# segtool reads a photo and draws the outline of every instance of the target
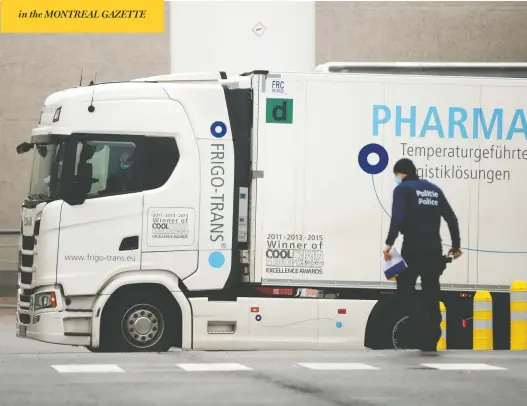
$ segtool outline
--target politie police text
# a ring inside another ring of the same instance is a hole
[[[418,197],[418,203],[419,205],[438,206],[439,204],[439,200],[438,202],[439,195],[436,191],[430,190],[416,190],[416,193]]]

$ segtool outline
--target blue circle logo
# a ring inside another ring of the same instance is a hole
[[[336,324],[336,328],[338,328],[338,329],[342,328],[342,322],[337,322]]]
[[[227,128],[226,124],[221,121],[216,121],[211,125],[210,130],[211,134],[215,137],[217,138],[221,138],[225,136],[227,132]]]
[[[211,267],[216,268],[220,268],[224,265],[225,261],[225,257],[223,253],[217,251],[211,253],[208,260]]]
[[[256,315],[255,319],[257,320],[255,321],[261,321],[262,318],[261,315],[257,314],[259,315]]]
[[[361,169],[365,172],[371,175],[377,174],[383,171],[387,166],[389,162],[389,158],[388,153],[384,147],[378,144],[372,143],[363,147],[360,151],[358,157],[358,162]],[[370,154],[375,154],[378,156],[379,160],[377,164],[373,165],[368,162],[368,158]]]

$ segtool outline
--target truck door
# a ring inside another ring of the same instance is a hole
[[[155,137],[146,137],[144,141],[144,154],[147,165],[144,182],[143,224],[141,269],[170,271],[180,279],[184,279],[196,271],[198,263],[199,214],[198,209],[200,202],[200,158],[197,146],[189,124],[183,112],[177,116],[178,133],[173,136]]]
[[[140,145],[142,140],[140,136],[100,135],[88,135],[81,138],[74,138],[76,153],[73,164],[73,176],[91,176],[92,182],[85,201],[81,204],[63,203],[61,213],[57,273],[57,283],[61,283],[66,295],[93,294],[114,274],[130,270],[139,270],[141,261],[140,249],[143,203],[141,166],[142,162]]]

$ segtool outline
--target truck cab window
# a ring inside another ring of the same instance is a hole
[[[105,136],[100,139],[81,140],[76,143],[76,158],[73,176],[77,179],[91,179],[91,188],[89,184],[83,189],[87,191],[86,198],[91,198],[156,189],[164,185],[172,174],[179,160],[179,152],[175,137],[142,137],[130,136],[131,140],[118,141],[109,136]],[[118,136],[121,140],[125,136]]]
[[[89,191],[86,197],[95,197],[99,195],[118,194],[142,190],[141,189],[139,174],[140,168],[138,168],[134,159],[134,155],[136,151],[136,145],[132,142],[100,141],[82,141],[77,144],[77,156],[74,175],[79,176],[79,168],[84,168],[83,170],[91,172],[92,183]]]
[[[64,145],[61,143],[51,143],[47,144],[40,144],[35,147],[31,176],[29,196],[33,199],[55,199],[59,194],[61,186],[61,172],[64,155]]]
[[[176,140],[172,137],[146,137],[144,141],[144,174],[145,190],[150,190],[158,188],[164,185],[168,180],[172,174],[179,160],[179,152]]]

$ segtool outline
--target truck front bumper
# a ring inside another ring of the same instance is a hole
[[[21,323],[19,313],[16,320],[16,336],[40,341],[48,343],[79,346],[90,346],[91,342],[91,324],[92,312],[74,312],[47,309],[42,311],[32,312],[34,311],[25,312],[24,320],[30,322],[26,323]]]

